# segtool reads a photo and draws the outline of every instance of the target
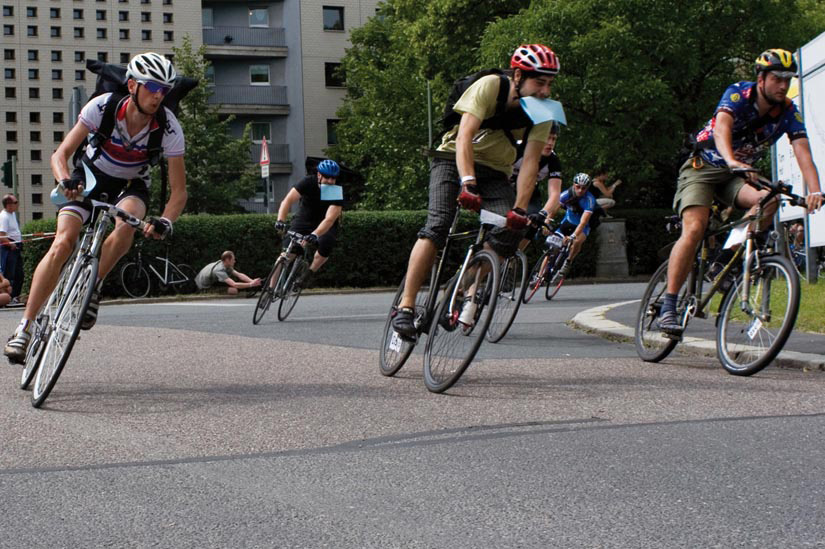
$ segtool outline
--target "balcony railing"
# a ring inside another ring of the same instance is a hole
[[[279,144],[267,143],[271,164],[281,164],[290,162],[289,151],[289,144]],[[252,162],[259,163],[261,152],[261,143],[253,143],[250,148]]]
[[[213,104],[234,105],[288,105],[287,96],[287,86],[262,86],[240,85],[212,85],[213,93],[209,99],[209,103]]]
[[[256,28],[233,26],[215,26],[214,28],[203,28],[203,41],[205,45],[228,46],[274,47],[286,47],[285,30],[282,28]]]

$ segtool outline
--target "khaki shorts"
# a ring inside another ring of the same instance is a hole
[[[692,166],[693,159],[689,158],[680,168],[676,191],[673,203],[673,209],[681,216],[685,208],[692,206],[700,206],[711,207],[714,197],[728,206],[735,206],[735,200],[740,190],[745,184],[744,178],[733,176],[727,168],[720,168],[706,163],[697,169]]]

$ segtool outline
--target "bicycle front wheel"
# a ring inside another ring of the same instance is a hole
[[[51,321],[51,328],[48,340],[43,351],[32,391],[32,405],[36,408],[42,406],[52,390],[68,359],[79,332],[82,321],[91,299],[98,273],[98,258],[88,258],[81,267],[77,275],[69,284],[70,289],[64,304],[60,309],[57,318]]]
[[[445,294],[438,305],[436,314],[431,324],[424,357],[424,377],[426,388],[432,392],[439,393],[446,391],[460,378],[475,356],[483,340],[496,307],[497,291],[485,292],[485,288],[499,288],[499,259],[488,251],[480,251],[473,256],[467,266],[448,286]],[[473,314],[478,308],[482,310],[481,314]]]
[[[734,287],[726,294],[721,308],[717,329],[717,354],[725,369],[731,374],[746,376],[751,375],[763,369],[777,356],[786,342],[796,321],[800,298],[800,286],[799,279],[789,261],[785,257],[774,256],[760,259],[760,265],[750,273],[750,286],[746,302],[742,302],[744,275],[739,276]]]
[[[291,270],[284,286],[281,299],[278,310],[278,319],[282,321],[286,319],[293,309],[302,291],[302,286],[299,282],[305,275],[309,268],[307,262],[302,258],[298,258],[293,261]]]
[[[262,319],[271,305],[273,301],[277,299],[276,292],[277,288],[275,286],[277,280],[273,281],[273,279],[279,272],[285,260],[282,256],[279,256],[268,275],[262,282],[260,290],[260,294],[253,315],[253,324],[257,325]]]
[[[133,298],[142,298],[148,295],[151,285],[149,275],[146,269],[141,265],[137,263],[127,263],[122,268],[120,272],[120,278],[122,287],[129,296]]]
[[[517,314],[527,287],[527,259],[523,252],[517,251],[515,255],[503,261],[500,277],[497,301],[489,327],[486,333],[487,340],[494,344],[500,341],[508,332]]]
[[[523,303],[527,304],[537,292],[544,282],[544,269],[542,269],[548,256],[548,251],[545,251],[537,260],[530,273],[526,290],[522,299]]]
[[[659,362],[669,355],[676,346],[678,341],[668,338],[662,334],[658,327],[657,322],[663,303],[667,287],[667,279],[668,261],[664,261],[655,272],[648,284],[643,295],[637,314],[634,337],[636,349],[640,358],[647,362]]]

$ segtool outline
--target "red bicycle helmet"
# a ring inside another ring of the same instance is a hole
[[[560,63],[555,53],[547,46],[540,44],[526,44],[518,47],[513,54],[510,63],[511,68],[518,68],[525,71],[551,75],[557,75],[560,69]]]

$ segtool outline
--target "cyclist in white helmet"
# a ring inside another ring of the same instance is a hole
[[[23,318],[4,349],[4,353],[11,363],[23,364],[31,336],[31,323],[56,285],[61,268],[70,255],[83,225],[89,222],[91,207],[81,199],[88,168],[97,181],[88,198],[111,202],[138,218],[145,217],[149,200],[150,164],[158,158],[150,149],[149,144],[158,141],[156,132],[160,132],[160,153],[168,159],[170,196],[161,217],[152,219],[143,236],[159,238],[171,233],[173,222],[181,215],[187,199],[184,160],[185,143],[182,129],[173,113],[160,104],[174,84],[176,73],[170,61],[158,53],[141,53],[132,58],[127,69],[128,95],[106,93],[93,98],[84,106],[75,125],[51,157],[51,166],[54,178],[62,183],[67,201],[58,211],[56,235],[52,245],[35,270]],[[135,231],[118,219],[115,228],[104,243],[99,264],[98,283],[82,325],[82,329],[90,329],[97,320],[100,283],[117,262],[130,249]],[[99,129],[107,112],[115,116],[113,131],[106,141],[98,143],[91,138]],[[70,166],[70,157],[88,137],[89,143],[78,166]],[[106,108],[110,99],[117,100],[116,109]]]

